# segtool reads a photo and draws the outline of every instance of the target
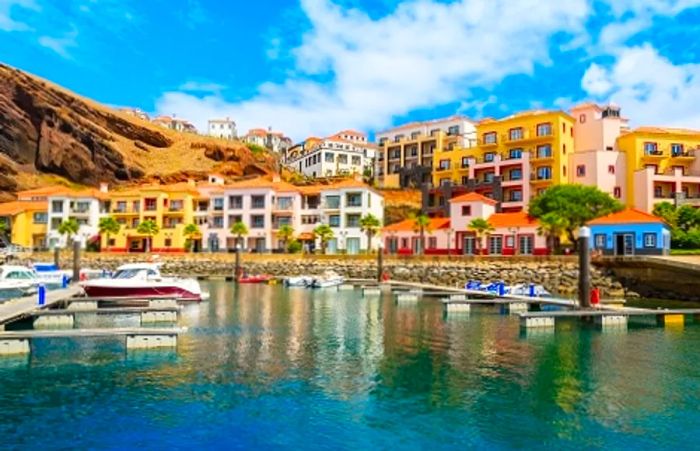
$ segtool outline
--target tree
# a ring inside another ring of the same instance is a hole
[[[688,232],[696,228],[700,227],[700,210],[692,206],[688,205],[683,205],[677,208],[675,216],[676,220],[676,224],[678,228],[686,232]]]
[[[482,255],[482,242],[483,238],[495,230],[493,226],[486,219],[482,218],[474,218],[468,225],[468,229],[474,232],[476,237],[477,251],[477,255]]]
[[[425,248],[425,236],[426,232],[430,234],[430,218],[426,215],[422,213],[413,216],[414,226],[414,231],[419,232],[419,239],[420,243],[419,255],[423,255]]]
[[[201,236],[201,232],[197,224],[191,223],[193,224],[189,224],[184,228],[183,233],[187,240],[188,245],[187,243],[186,247],[189,246],[189,249],[192,250],[192,243],[195,238]]]
[[[555,212],[551,212],[546,214],[539,219],[540,224],[537,231],[540,235],[543,235],[547,237],[548,248],[554,250],[557,240],[566,230],[567,222]]]
[[[137,229],[137,233],[148,236],[146,243],[146,253],[151,252],[152,244],[152,238],[159,233],[160,230],[156,222],[152,220],[145,220],[139,224]]]
[[[325,254],[327,245],[330,240],[334,238],[334,233],[332,229],[329,225],[325,224],[320,224],[314,228],[313,232],[315,239],[320,239],[321,243],[321,247],[323,254]]]
[[[664,220],[669,226],[674,227],[676,226],[676,209],[675,205],[669,202],[665,201],[659,203],[655,205],[652,211],[652,214]]]
[[[121,228],[121,224],[114,218],[110,216],[111,217],[106,217],[100,218],[98,225],[99,233],[105,236],[106,240],[106,247],[109,252],[109,244],[111,236],[118,234]]]
[[[680,208],[668,202],[662,202],[655,205],[652,213],[666,222],[671,229],[671,247],[679,249],[696,249],[700,248],[700,211],[689,205],[682,205]]]
[[[246,225],[242,221],[238,221],[231,226],[230,233],[236,237],[236,246],[238,247],[241,243],[242,238],[248,234],[248,229]]]
[[[0,238],[3,238],[7,236],[9,232],[9,228],[8,223],[4,221],[0,221]]]
[[[370,213],[361,218],[359,222],[361,230],[367,235],[368,243],[368,252],[372,252],[372,238],[378,233],[381,228],[381,221],[375,216]]]
[[[277,236],[283,242],[283,250],[288,251],[287,247],[289,242],[293,239],[294,233],[294,229],[291,225],[285,224],[278,229]]]
[[[72,237],[78,233],[80,226],[75,218],[70,218],[60,223],[57,230],[60,235],[66,235],[66,243],[68,244],[72,241]]]
[[[529,215],[539,220],[549,213],[555,213],[566,223],[565,232],[577,251],[576,231],[592,219],[619,211],[623,208],[622,204],[606,193],[600,191],[597,187],[574,184],[564,184],[551,187],[542,194],[536,197],[529,204]]]

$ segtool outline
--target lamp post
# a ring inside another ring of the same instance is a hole
[[[236,243],[235,256],[235,264],[234,277],[237,282],[240,276],[240,253],[241,247],[240,243]]]
[[[451,240],[453,232],[453,231],[451,228],[447,230],[447,249],[448,261],[451,254],[452,240]]]
[[[591,289],[590,284],[590,240],[591,232],[590,228],[584,226],[580,228],[578,241],[579,257],[579,306],[586,308],[590,308],[590,293]]]

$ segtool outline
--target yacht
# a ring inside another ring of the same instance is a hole
[[[13,265],[2,265],[0,268],[0,292],[4,295],[25,295],[35,293],[40,282],[35,272],[31,269],[23,266]]]

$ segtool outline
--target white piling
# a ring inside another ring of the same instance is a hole
[[[338,292],[339,291],[350,291],[354,290],[354,285],[348,284],[342,284],[337,287]]]
[[[71,313],[66,315],[51,315],[39,316],[34,319],[33,324],[34,329],[41,329],[64,328],[70,328],[74,327],[75,318]]]
[[[530,317],[520,316],[520,323],[521,327],[528,329],[533,328],[555,328],[555,321],[554,317]]]
[[[28,354],[30,351],[29,339],[2,339],[0,342],[0,355],[7,355]]]
[[[98,304],[97,301],[89,301],[71,300],[70,304],[67,306],[67,310],[79,311],[80,310],[93,310],[98,308]]]
[[[166,348],[177,347],[177,335],[128,335],[126,341],[126,345],[127,349],[143,349]]]
[[[517,314],[529,311],[528,310],[528,303],[507,303],[501,305],[501,314]]]
[[[176,299],[154,299],[149,301],[149,307],[154,308],[174,308],[178,307],[178,304]]]
[[[396,298],[397,302],[414,302],[418,301],[419,296],[417,295],[419,294],[411,293],[398,293],[397,295],[396,293]]]
[[[622,315],[612,315],[610,316],[599,316],[595,317],[595,322],[597,326],[604,330],[611,329],[627,329],[627,317]]]
[[[151,311],[147,312],[141,312],[141,324],[151,323],[172,322],[177,322],[177,312],[171,311]]]
[[[381,292],[380,288],[376,287],[366,287],[362,289],[363,296],[377,296],[381,294]]]

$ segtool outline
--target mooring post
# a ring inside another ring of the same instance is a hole
[[[80,281],[80,261],[81,243],[79,239],[75,239],[73,242],[73,283],[76,283]]]
[[[60,269],[60,247],[56,245],[53,250],[53,256],[54,264],[57,269]]]
[[[377,257],[377,281],[381,283],[382,282],[384,269],[383,268],[383,243],[380,242],[378,246]]]
[[[591,233],[590,228],[584,226],[580,228],[578,241],[579,261],[579,305],[584,308],[590,308],[590,292],[591,288],[590,283],[590,237]]]

